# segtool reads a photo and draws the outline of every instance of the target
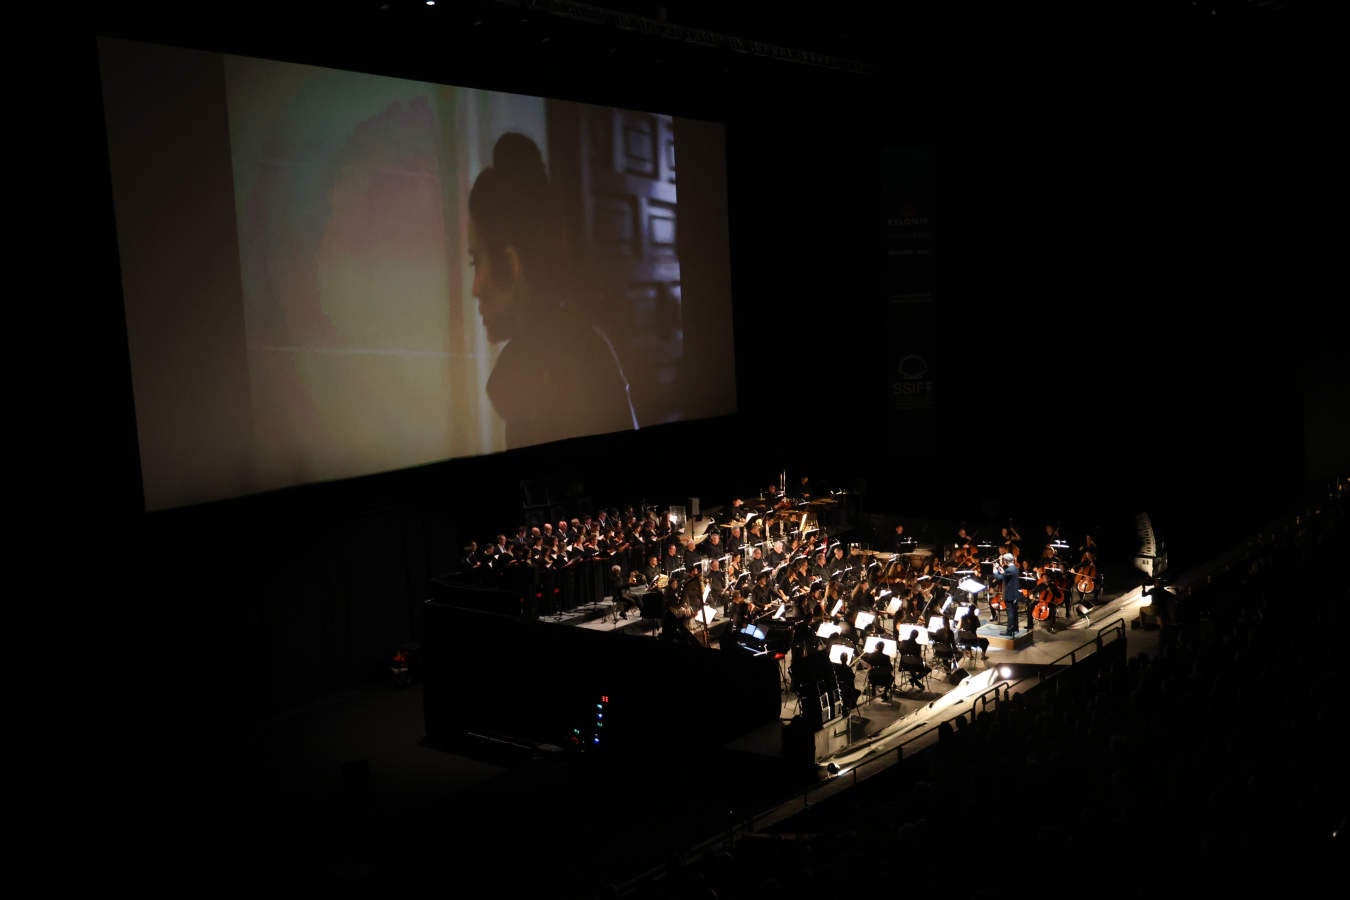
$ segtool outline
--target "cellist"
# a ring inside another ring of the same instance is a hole
[[[1074,588],[1078,603],[1077,607],[1079,612],[1084,615],[1096,604],[1096,599],[1100,592],[1100,579],[1094,555],[1091,551],[1084,551],[1078,565],[1074,571]]]

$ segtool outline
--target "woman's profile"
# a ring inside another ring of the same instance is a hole
[[[468,252],[474,272],[472,289],[489,343],[504,344],[486,386],[488,398],[505,423],[506,446],[518,447],[582,435],[638,428],[623,367],[607,335],[568,306],[568,265],[560,220],[539,147],[526,135],[508,131],[495,142],[492,164],[477,175],[469,196]]]

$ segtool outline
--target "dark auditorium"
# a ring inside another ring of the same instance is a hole
[[[128,890],[515,895],[610,900],[848,896],[873,890],[1137,898],[1339,878],[1350,782],[1339,743],[1350,722],[1334,642],[1343,609],[1350,418],[1332,234],[1345,180],[1332,160],[1331,28],[1282,0],[1165,0],[1142,4],[794,4],[529,0],[247,0],[227,5],[92,3],[41,29],[54,86],[35,129],[57,156],[27,156],[26,177],[58,214],[48,278],[81,277],[42,326],[40,383],[79,387],[44,413],[42,497],[33,572],[81,574],[47,647],[54,751],[50,811],[81,834],[62,854]]]

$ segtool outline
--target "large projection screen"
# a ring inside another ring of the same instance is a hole
[[[145,509],[158,510],[395,470],[588,435],[736,413],[724,127],[711,121],[104,37],[98,47]],[[469,217],[470,193],[506,133],[525,136],[539,151],[549,206],[509,212],[552,233],[555,255],[503,253]],[[508,339],[486,326],[474,272],[513,304],[547,304],[548,314],[522,314]],[[611,382],[627,387],[621,416],[601,414]]]

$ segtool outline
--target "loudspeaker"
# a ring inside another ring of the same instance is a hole
[[[957,685],[970,674],[964,668],[958,667],[947,675],[946,679],[950,684]]]

